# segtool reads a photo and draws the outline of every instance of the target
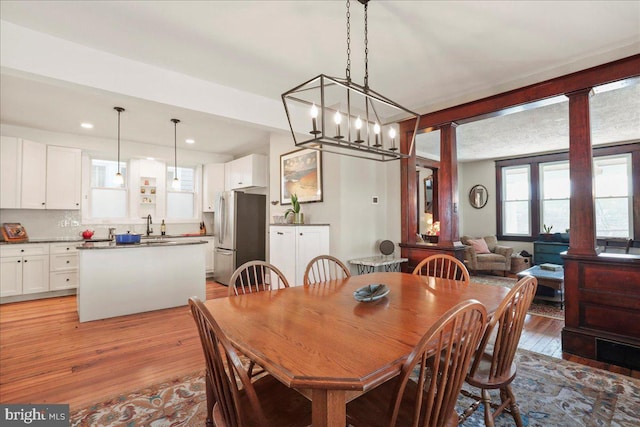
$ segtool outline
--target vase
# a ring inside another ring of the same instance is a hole
[[[296,224],[304,224],[304,214],[302,213],[294,213],[294,217],[293,222]]]

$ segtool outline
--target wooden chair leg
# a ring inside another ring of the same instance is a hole
[[[494,421],[491,406],[491,397],[487,389],[482,389],[482,400],[484,408],[485,422],[485,427],[494,427]]]
[[[513,417],[517,427],[523,427],[523,423],[521,417],[520,411],[510,385],[507,385],[504,390],[508,397],[510,401],[510,412]]]

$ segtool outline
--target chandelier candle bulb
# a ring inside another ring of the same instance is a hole
[[[395,147],[395,141],[396,131],[393,127],[389,129],[389,135],[391,139],[391,148],[388,149],[395,152],[397,149],[396,145]]]
[[[339,111],[336,111],[335,115],[334,116],[334,121],[336,125],[337,131],[335,138],[338,139],[342,139],[343,137],[341,134],[340,123],[341,125],[342,117]]]
[[[361,134],[362,122],[361,118],[358,116],[355,122],[355,125],[357,132],[355,143],[362,143],[363,141],[361,138]]]
[[[317,125],[318,109],[314,103],[311,108],[310,110],[310,114],[312,118],[312,130],[310,133],[314,135],[321,133],[319,130],[318,132]]]
[[[379,147],[383,145],[380,142],[380,134],[381,130],[380,125],[376,122],[374,126],[375,142],[374,147]]]

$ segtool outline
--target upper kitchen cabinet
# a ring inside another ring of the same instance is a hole
[[[267,160],[266,155],[252,154],[247,156],[234,160],[225,164],[225,190],[233,190],[254,187],[267,187]]]
[[[216,195],[217,194],[225,190],[225,164],[221,163],[217,163],[213,164],[204,164],[203,183],[203,212],[214,212]]]
[[[81,180],[81,153],[80,149],[50,146],[18,138],[3,136],[1,142],[1,184],[0,208],[45,209],[61,209],[76,210],[80,209]]]
[[[46,209],[56,209],[75,210],[80,209],[81,197],[81,151],[78,149],[54,146],[47,146],[46,169]]]

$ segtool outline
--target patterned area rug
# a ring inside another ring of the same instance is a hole
[[[541,301],[534,301],[529,309],[529,313],[561,320],[564,320],[564,309],[559,307],[559,305],[551,302]],[[512,288],[517,283],[517,279],[513,278],[488,275],[478,275],[476,276],[471,276],[471,280],[475,282],[492,285],[501,286]]]
[[[513,384],[513,389],[519,404],[524,424],[528,427],[628,427],[637,426],[640,418],[640,380],[518,349],[517,359],[519,368],[518,375]],[[120,426],[135,427],[140,426],[169,427],[205,425],[206,401],[203,376],[201,372],[178,379],[158,384],[128,395],[124,395],[72,412],[71,426]],[[462,425],[471,427],[484,426],[482,406]],[[510,415],[504,414],[497,418],[496,427],[513,426],[514,422]],[[470,398],[460,397],[458,411],[462,412],[471,402]]]

